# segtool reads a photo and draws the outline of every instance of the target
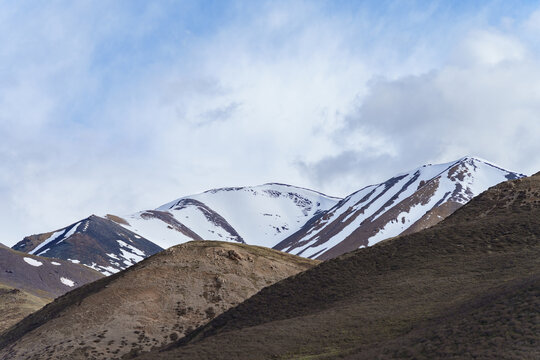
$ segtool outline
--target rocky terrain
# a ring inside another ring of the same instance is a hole
[[[309,258],[328,259],[359,248],[373,245],[382,240],[403,234],[416,232],[437,224],[473,198],[490,187],[504,181],[520,178],[524,175],[505,170],[484,160],[471,157],[466,157],[450,163],[433,165],[425,165],[409,172],[397,175],[380,184],[368,186],[348,196],[331,209],[314,218],[297,232],[278,244],[273,248]]]
[[[272,183],[251,187],[238,187],[214,189],[199,194],[182,197],[152,210],[147,210],[124,216],[108,215],[100,217],[94,215],[56,231],[29,236],[15,245],[14,249],[43,256],[64,259],[83,264],[107,275],[120,271],[165,248],[193,240],[220,240],[269,247],[304,257],[326,259],[402,234],[411,233],[430,227],[447,217],[474,197],[491,186],[523,175],[505,170],[489,162],[472,157],[466,157],[446,164],[423,166],[415,170],[397,175],[382,183],[366,187],[342,199],[328,196],[318,192],[284,184]]]
[[[142,359],[348,359],[429,359],[440,358],[457,359],[468,358],[491,359],[540,359],[540,315],[539,310],[540,265],[540,173],[532,177],[509,181],[494,187],[475,198],[439,224],[417,233],[396,237],[324,262],[318,266],[267,288],[171,345],[138,357]]]
[[[119,358],[127,354],[132,355],[173,342],[231,307],[240,303],[263,288],[314,266],[318,262],[265,248],[232,243],[208,241],[197,241],[173,247],[149,258],[126,270],[79,288],[61,297],[25,319],[0,338],[0,359],[104,359]]]
[[[124,228],[111,220],[93,215],[59,230],[43,234],[28,236],[12,247],[13,249],[45,257],[67,260],[74,263],[84,265],[100,272],[105,275],[110,275],[126,268],[164,249],[152,242]]]

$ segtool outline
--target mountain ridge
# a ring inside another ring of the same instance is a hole
[[[252,245],[271,247],[304,224],[319,211],[326,210],[335,204],[339,199],[313,190],[280,183],[267,183],[262,185],[241,187],[227,187],[208,190],[198,194],[181,197],[157,207],[155,211],[169,212],[177,221],[193,231],[202,239],[226,240],[240,242],[245,242]],[[124,218],[129,224],[136,223],[131,227],[136,232],[147,233],[146,237],[154,239],[160,246],[165,247],[171,243],[178,243],[179,239],[174,233],[169,232],[151,233],[151,229],[145,229],[149,226],[139,219],[137,213]]]
[[[429,164],[395,176],[382,183],[367,186],[349,195],[315,221],[301,229],[273,248],[303,256],[321,259],[328,259],[360,247],[370,246],[379,241],[405,233],[410,233],[432,226],[448,216],[487,188],[505,180],[523,177],[525,175],[505,170],[489,162],[466,156],[455,161],[436,165]]]
[[[248,187],[226,187],[207,190],[198,194],[181,197],[150,210],[145,210],[126,216],[106,215],[102,218],[93,215],[58,231],[29,236],[13,247],[18,250],[80,262],[107,275],[125,268],[162,249],[191,240],[220,240],[264,246],[310,258],[328,259],[363,246],[369,246],[384,239],[421,230],[439,222],[488,187],[508,178],[518,178],[524,175],[506,170],[490,162],[467,156],[452,162],[441,164],[427,164],[407,172],[400,173],[382,183],[366,186],[342,199],[305,188],[274,182]],[[93,233],[83,237],[87,224],[92,224]]]
[[[505,182],[489,189],[436,225],[419,232],[390,239],[370,247],[356,250],[323,262],[318,266],[268,287],[170,346],[141,355],[138,359],[211,358],[215,359],[320,358],[328,359],[419,358],[470,358],[532,359],[540,355],[537,306],[540,275],[540,175]]]
[[[50,258],[56,258],[82,264],[107,275],[120,271],[163,249],[159,246],[119,225],[116,222],[93,215],[86,218],[59,230],[43,234],[29,236],[13,246],[13,249]]]

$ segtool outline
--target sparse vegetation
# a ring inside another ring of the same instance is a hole
[[[0,334],[25,317],[30,314],[41,308],[48,303],[50,299],[36,296],[24,291],[10,287],[0,283],[0,313],[2,314],[0,324]]]
[[[41,355],[44,347],[51,345],[52,357],[72,358],[77,354],[82,354],[78,349],[89,344],[97,351],[93,356],[99,357],[99,353],[105,353],[108,347],[110,354],[106,357],[136,356],[141,352],[176,341],[190,331],[213,318],[225,310],[249,297],[268,284],[304,270],[318,263],[313,261],[267,249],[243,245],[209,241],[198,241],[184,244],[167,250],[143,261],[125,271],[79,288],[57,299],[49,305],[18,324],[0,339],[0,359],[9,353],[11,357],[30,358]],[[72,349],[54,346],[71,339],[77,339],[82,344]],[[266,270],[274,265],[272,273]],[[252,278],[252,273],[259,274]]]
[[[540,207],[539,202],[540,176],[502,184],[481,195],[440,224],[419,233],[395,238],[373,247],[349,253],[266,288],[236,307],[226,312],[161,352],[142,355],[140,359],[270,359],[308,359],[467,358],[540,359],[540,293]]]

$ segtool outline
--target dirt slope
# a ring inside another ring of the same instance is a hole
[[[325,262],[312,269],[271,286],[165,349],[142,355],[141,359],[328,359],[348,357],[354,359],[416,358],[421,359],[445,358],[516,359],[538,359],[540,346],[538,298],[540,271],[540,175],[503,183],[482,194],[441,223],[421,232],[392,239],[369,248],[359,250]]]
[[[13,250],[0,244],[0,333],[59,296],[79,286],[103,277],[97,272],[84,266],[61,260],[42,257],[28,254]]]
[[[25,291],[8,286],[0,283],[0,312],[2,315],[0,319],[0,333],[1,333],[28,315],[41,308],[52,300],[43,298],[31,294]]]
[[[26,319],[0,339],[0,358],[49,359],[109,359],[170,343],[234,305],[238,304],[264,287],[309,268],[318,262],[264,248],[239,244],[208,241],[196,241],[173,247],[149,258],[124,271],[80,288],[60,298]]]

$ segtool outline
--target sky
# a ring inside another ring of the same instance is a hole
[[[0,1],[0,242],[11,246],[26,235],[52,231],[93,214],[126,214],[157,207],[176,198],[218,187],[255,185],[270,182],[281,182],[314,189],[335,196],[344,196],[369,184],[381,182],[395,174],[429,163],[449,162],[466,155],[480,156],[505,168],[530,175],[540,170],[540,5],[534,1],[225,1]]]

